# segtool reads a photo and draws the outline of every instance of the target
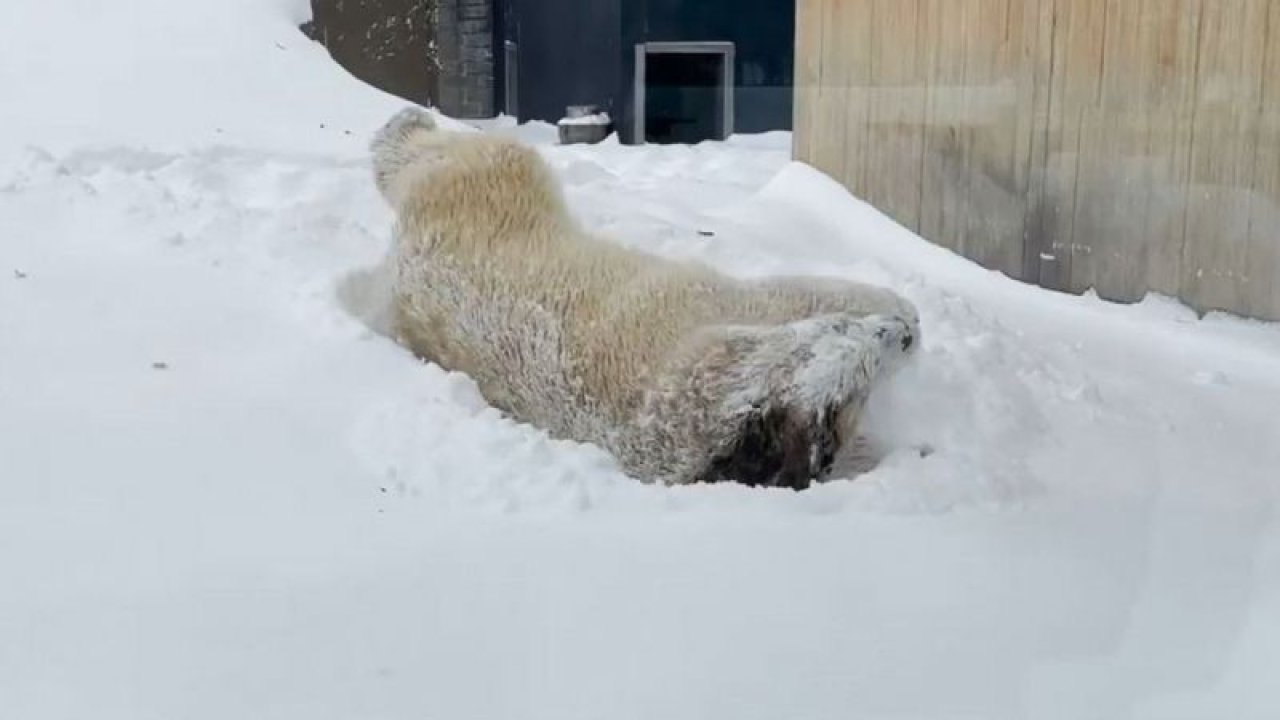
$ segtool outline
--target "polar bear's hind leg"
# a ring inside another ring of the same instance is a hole
[[[913,326],[902,319],[877,316],[858,318],[837,314],[804,320],[776,328],[758,329],[752,341],[735,343],[746,351],[736,354],[728,365],[715,370],[731,382],[721,384],[730,390],[719,421],[731,427],[718,435],[729,439],[713,450],[696,481],[703,482],[735,482],[748,485],[804,489],[829,474],[841,449],[857,445],[857,422],[874,383],[886,373],[895,370],[916,347]],[[746,410],[742,406],[742,396],[754,393]]]
[[[780,487],[801,490],[808,488],[813,481],[822,477],[831,466],[839,445],[839,434],[836,421],[839,410],[831,405],[812,415],[797,407],[755,407],[743,418],[735,433],[733,442],[711,458],[699,482],[734,482],[750,486]]]

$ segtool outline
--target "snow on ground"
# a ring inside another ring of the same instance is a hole
[[[873,398],[871,429],[887,443],[932,445],[929,458],[900,452],[869,476],[800,493],[729,487],[663,489],[626,480],[602,451],[546,438],[487,409],[468,379],[421,364],[359,320],[377,293],[367,272],[385,251],[391,220],[373,191],[363,147],[370,132],[401,103],[352,80],[293,29],[306,4],[287,0],[137,3],[132,15],[76,0],[22,1],[0,9],[0,575],[0,717],[125,719],[692,718],[1271,718],[1280,703],[1280,537],[1275,516],[1280,469],[1280,327],[1219,316],[1202,319],[1163,298],[1128,307],[1041,292],[980,269],[905,232],[809,168],[788,162],[788,135],[778,133],[692,147],[554,146],[554,125],[477,122],[489,132],[513,133],[544,149],[584,221],[639,249],[704,260],[734,274],[809,273],[868,279],[898,288],[921,305],[926,336],[919,360]]]

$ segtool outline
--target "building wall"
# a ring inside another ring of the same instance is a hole
[[[555,122],[562,117],[567,104],[599,104],[611,112],[624,138],[630,139],[635,44],[648,41],[732,41],[736,43],[736,128],[740,133],[791,128],[793,79],[795,0],[700,0],[694,3],[683,0],[497,0],[503,16],[500,37],[518,45],[519,119]]]
[[[619,0],[499,0],[506,15],[506,38],[517,42],[519,119],[554,122],[564,117],[566,106],[594,104],[616,116],[621,79],[621,4]]]
[[[634,119],[634,109],[630,93],[634,71],[634,46],[640,42],[687,41],[731,41],[735,43],[735,132],[746,133],[791,129],[794,77],[796,0],[701,0],[694,2],[679,0],[623,0],[622,79],[626,93],[619,99],[620,117],[625,137],[629,138]]]
[[[497,72],[493,0],[432,0],[437,4],[436,42],[439,56],[440,74],[439,108],[445,113],[458,118],[492,118],[497,112],[496,98]]]
[[[1280,320],[1280,0],[800,0],[797,21],[795,153],[922,236],[1015,277],[1075,293],[1094,287],[1105,298],[1131,302],[1151,290],[1179,297],[1200,310],[1219,309]]]
[[[683,0],[642,0],[645,8],[644,41],[733,41],[736,47],[735,60],[735,130],[748,133],[792,129],[794,40],[795,36],[796,0],[700,0],[694,3]]]

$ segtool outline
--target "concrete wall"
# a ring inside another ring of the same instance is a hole
[[[792,129],[793,97],[794,26],[797,0],[709,0],[631,0],[644,5],[645,19],[643,37],[634,41],[733,41],[735,45],[735,132],[746,133]]]
[[[620,0],[503,0],[508,30],[505,38],[517,44],[519,115],[521,121],[536,120],[555,122],[562,118],[568,105],[598,105],[615,118],[618,114],[617,101],[624,88],[630,90],[629,79],[622,78],[620,65],[622,61]]]
[[[493,0],[436,0],[438,5],[436,40],[441,68],[439,103],[441,110],[452,116],[462,118],[487,118],[496,115],[495,85],[497,65],[495,61]]]
[[[795,153],[913,230],[996,270],[1049,287],[1076,292],[1094,287],[1102,297],[1124,301],[1140,299],[1149,289],[1178,297],[1201,310],[1221,309],[1268,319],[1280,319],[1280,0],[800,0],[798,12]]]

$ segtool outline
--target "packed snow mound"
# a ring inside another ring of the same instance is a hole
[[[1280,538],[1275,521],[1280,447],[1280,328],[1221,316],[1202,319],[1161,297],[1131,307],[1040,291],[982,269],[909,233],[810,168],[789,161],[788,135],[778,133],[689,147],[554,146],[554,126],[477,123],[537,143],[566,184],[569,203],[585,223],[646,252],[701,260],[738,275],[805,273],[876,281],[908,295],[922,310],[925,340],[918,359],[871,399],[867,427],[898,446],[929,445],[932,454],[900,453],[859,482],[835,482],[805,493],[726,487],[659,488],[627,480],[600,449],[552,440],[487,408],[468,379],[421,363],[377,331],[378,275],[392,220],[375,194],[366,151],[369,133],[404,104],[358,84],[296,30],[306,3],[280,0],[142,1],[125,10],[90,2],[24,0],[0,8],[0,650],[0,709],[18,718],[575,718],[978,717],[1269,718],[1280,701],[1271,671],[1280,661]]]
[[[13,0],[0,7],[0,87],[5,91],[0,107],[0,159],[27,145],[63,150],[89,145],[119,144],[167,150],[216,145],[267,147],[279,151],[357,152],[367,144],[368,133],[405,102],[365,85],[338,67],[323,47],[304,36],[297,26],[311,16],[308,0],[143,0],[123,5],[84,0]]]
[[[0,614],[23,629],[0,653],[0,676],[20,679],[5,701],[28,717],[56,717],[51,688],[75,682],[102,717],[137,717],[139,707],[213,718],[230,715],[347,718],[372,705],[387,714],[507,715],[515,703],[532,717],[645,716],[656,704],[675,718],[709,706],[738,717],[767,717],[801,708],[806,717],[838,717],[849,708],[910,708],[930,718],[960,702],[979,709],[1059,707],[1061,682],[1090,688],[1075,709],[1124,708],[1174,692],[1209,693],[1206,707],[1248,710],[1272,697],[1267,668],[1280,648],[1278,546],[1273,521],[1277,381],[1272,327],[1116,308],[1087,298],[1041,297],[924,244],[848,197],[814,211],[824,180],[786,162],[785,149],[749,149],[732,143],[695,148],[542,147],[558,171],[581,179],[568,192],[583,220],[649,251],[704,260],[732,272],[812,272],[883,281],[917,301],[928,329],[921,358],[872,400],[869,425],[894,444],[931,446],[931,455],[899,454],[859,482],[835,482],[804,494],[723,487],[663,489],[628,481],[599,449],[554,441],[487,408],[469,380],[417,362],[352,312],[351,286],[385,251],[389,226],[363,160],[223,147],[171,154],[125,148],[32,154],[0,174],[8,264],[0,289],[0,449],[8,473],[0,488],[0,558],[24,593],[0,598]],[[82,607],[65,632],[27,622],[39,606]],[[545,661],[558,668],[537,690],[521,683]],[[925,697],[904,684],[902,668],[934,685]],[[74,655],[84,636],[95,639],[97,656]],[[132,614],[157,603],[168,610],[141,622]],[[378,607],[353,623],[352,607]],[[195,688],[173,697],[156,686]],[[778,674],[775,663],[810,671]]]

